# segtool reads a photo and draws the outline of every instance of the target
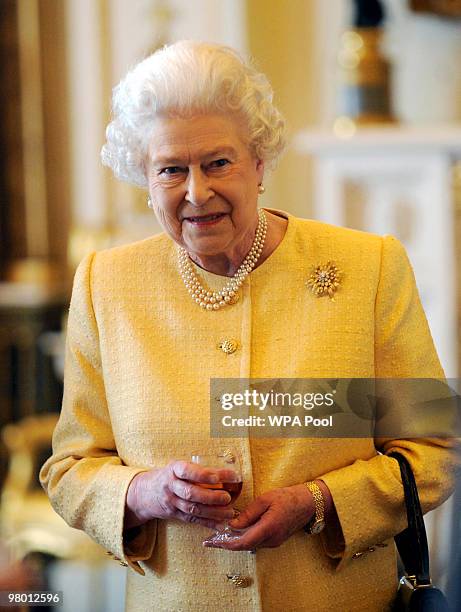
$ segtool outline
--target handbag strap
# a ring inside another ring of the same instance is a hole
[[[429,564],[429,553],[425,526],[417,488],[414,476],[410,465],[407,459],[399,453],[393,452],[389,456],[397,460],[399,464],[404,492],[406,509],[407,515],[408,527],[394,538],[407,575],[415,577],[417,585],[430,585],[431,583]]]

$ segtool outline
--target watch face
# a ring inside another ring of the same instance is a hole
[[[325,521],[321,520],[317,520],[312,526],[311,529],[311,533],[313,534],[317,534],[321,532],[325,526]]]

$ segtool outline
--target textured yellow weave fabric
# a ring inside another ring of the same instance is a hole
[[[404,248],[396,239],[348,230],[279,213],[289,217],[287,233],[276,251],[245,280],[242,298],[235,306],[211,313],[201,311],[188,295],[178,274],[174,243],[163,234],[133,244],[91,254],[82,261],[75,276],[68,326],[64,398],[61,416],[53,438],[53,455],[41,469],[41,480],[56,511],[71,525],[84,530],[105,548],[128,563],[127,611],[214,611],[217,606],[231,612],[332,610],[385,611],[396,590],[396,562],[392,537],[404,528],[403,495],[397,463],[383,454],[397,448],[411,460],[425,510],[439,505],[450,494],[458,458],[448,442],[437,440],[308,439],[304,438],[227,440],[242,456],[244,487],[238,505],[242,507],[261,492],[322,477],[331,490],[344,534],[344,549],[326,531],[318,537],[298,532],[279,548],[258,550],[256,555],[201,548],[201,542],[210,530],[173,521],[151,520],[125,551],[122,532],[125,495],[130,481],[140,471],[191,455],[191,451],[216,449],[224,440],[209,438],[209,381],[211,377],[443,377]],[[304,284],[314,266],[332,259],[345,274],[335,301],[314,297]],[[226,573],[240,573],[253,579],[250,587],[237,589],[226,579]],[[216,347],[222,338],[235,338],[241,347],[229,356]],[[352,555],[378,543],[389,544],[355,559]],[[220,277],[200,271],[209,285],[222,284]]]

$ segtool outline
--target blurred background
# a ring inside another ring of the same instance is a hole
[[[460,366],[459,313],[461,210],[461,0],[163,0],[0,0],[1,153],[0,166],[0,589],[46,588],[65,592],[63,610],[101,612],[123,610],[125,569],[112,561],[82,533],[67,527],[52,510],[38,484],[37,471],[50,452],[51,435],[61,404],[66,316],[75,266],[87,252],[141,239],[159,231],[143,191],[118,182],[100,165],[99,154],[110,113],[110,91],[132,65],[164,44],[187,37],[226,43],[251,56],[273,84],[276,102],[288,120],[291,144],[276,170],[265,178],[264,205],[346,226],[398,236],[407,248],[439,354],[448,377],[457,380]],[[461,506],[459,490],[447,503],[427,517],[434,578],[449,594],[454,609],[461,609]]]

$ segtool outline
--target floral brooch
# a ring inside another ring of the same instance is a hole
[[[333,301],[335,292],[336,292],[340,285],[342,273],[333,261],[329,261],[325,264],[320,264],[316,266],[313,273],[309,277],[306,284],[317,297],[321,297],[327,294]]]

